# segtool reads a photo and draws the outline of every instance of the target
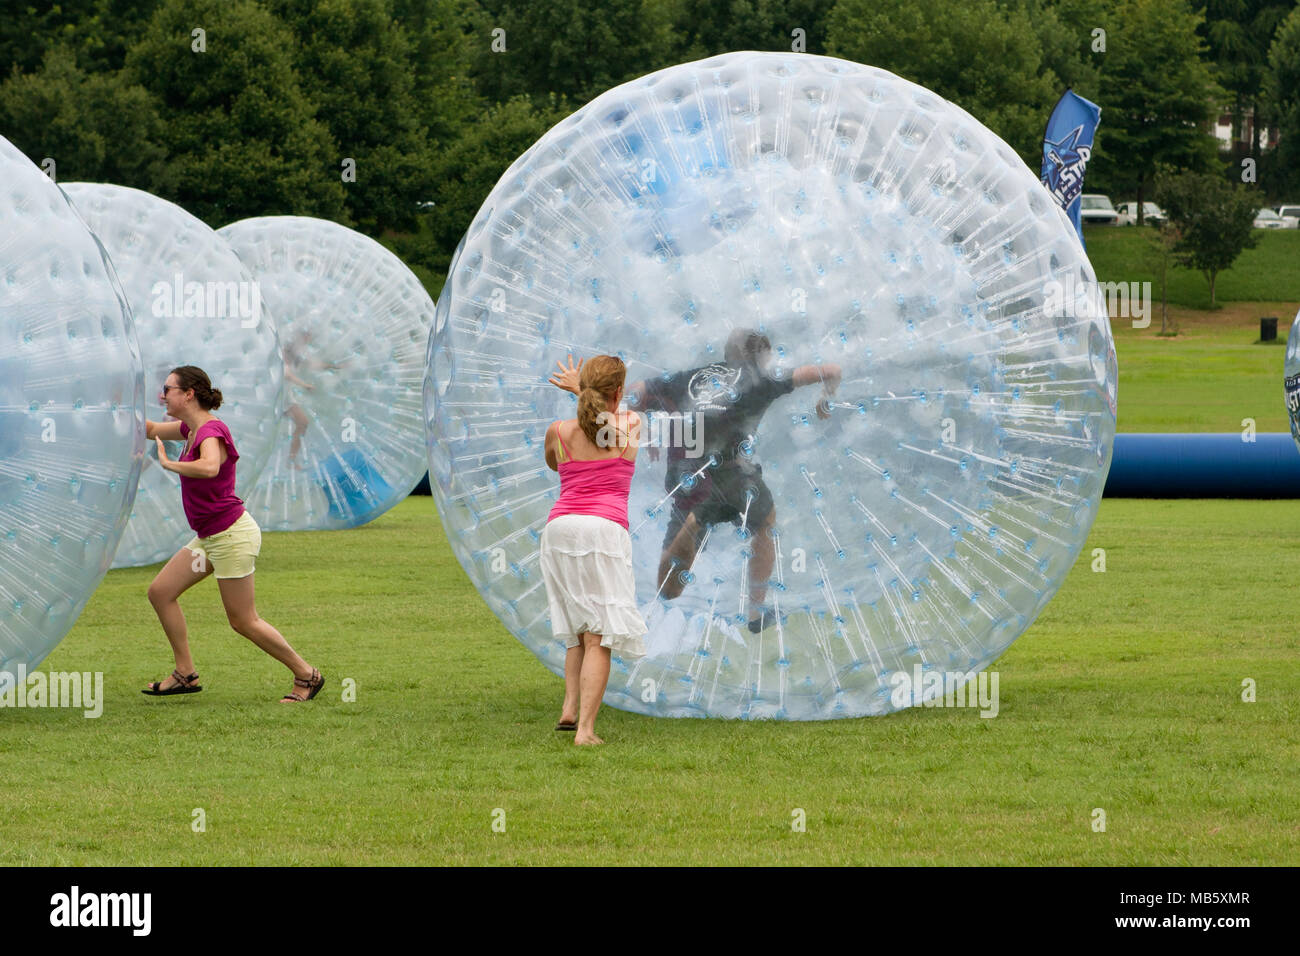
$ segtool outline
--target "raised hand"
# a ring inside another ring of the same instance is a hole
[[[548,381],[562,390],[571,392],[575,395],[579,394],[580,373],[584,360],[579,359],[575,367],[573,357],[570,353],[568,357],[568,365],[557,361],[558,372],[553,375]]]

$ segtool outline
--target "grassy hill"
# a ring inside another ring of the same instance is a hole
[[[1216,292],[1218,303],[1254,301],[1300,301],[1300,230],[1259,231],[1257,248],[1245,250],[1231,268],[1218,275]],[[1156,230],[1146,227],[1094,227],[1084,229],[1087,252],[1100,281],[1150,281],[1158,304],[1160,294],[1151,257],[1151,240]],[[1210,309],[1209,283],[1200,272],[1174,267],[1169,273],[1168,298],[1169,303],[1196,309]]]

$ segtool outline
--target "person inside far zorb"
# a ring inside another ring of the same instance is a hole
[[[669,601],[683,593],[704,532],[713,525],[729,521],[752,533],[754,542],[750,578],[750,630],[756,634],[773,622],[773,613],[763,603],[775,559],[775,547],[770,531],[775,521],[775,504],[752,452],[758,423],[774,401],[800,387],[822,383],[824,392],[815,409],[820,419],[830,418],[829,399],[840,382],[841,368],[834,364],[797,366],[789,377],[778,379],[770,375],[771,347],[768,337],[752,329],[735,329],[726,342],[723,361],[636,383],[628,387],[629,406],[646,413],[665,412],[692,424],[699,442],[692,448],[681,447],[686,442],[669,442],[665,488],[672,496],[672,511],[663,544],[657,579],[660,597]],[[717,461],[713,467],[707,467],[711,456]],[[652,461],[658,449],[650,448]]]

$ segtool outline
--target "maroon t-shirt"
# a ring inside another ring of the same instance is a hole
[[[234,494],[236,463],[239,456],[227,426],[218,419],[212,419],[199,426],[194,440],[189,449],[181,455],[179,461],[194,461],[199,459],[202,442],[210,437],[217,437],[226,445],[227,457],[214,478],[180,477],[183,507],[190,525],[199,537],[206,538],[228,529],[245,511],[243,502]],[[189,427],[181,422],[182,438],[189,438]]]

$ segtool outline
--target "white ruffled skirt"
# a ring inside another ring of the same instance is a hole
[[[648,630],[636,604],[630,534],[621,525],[608,519],[591,515],[565,515],[548,522],[540,539],[540,564],[548,597],[552,629],[555,637],[566,639],[566,647],[577,646],[579,633],[586,632],[601,635],[601,646],[624,658],[645,657],[644,635]]]

